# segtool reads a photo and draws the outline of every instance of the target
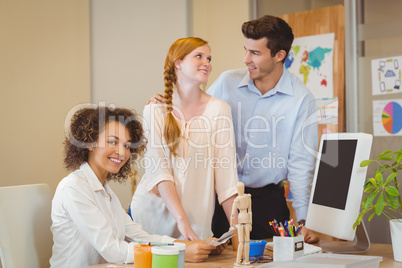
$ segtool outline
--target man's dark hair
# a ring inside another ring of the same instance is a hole
[[[268,39],[267,46],[271,51],[271,56],[275,56],[280,50],[284,50],[286,52],[286,56],[282,62],[284,62],[290,50],[294,37],[291,27],[282,19],[278,17],[266,15],[258,19],[250,21],[243,23],[242,28],[243,35],[247,38],[257,40],[265,37]]]

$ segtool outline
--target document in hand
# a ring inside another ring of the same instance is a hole
[[[217,240],[210,241],[209,244],[216,246],[226,243],[229,239],[237,234],[237,229],[235,228],[230,228],[229,231],[226,232]]]

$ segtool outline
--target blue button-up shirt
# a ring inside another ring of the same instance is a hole
[[[317,108],[315,98],[297,77],[293,77],[284,67],[282,76],[275,87],[263,95],[255,86],[253,81],[250,77],[247,69],[225,71],[206,92],[224,100],[231,106],[236,142],[237,162],[239,179],[248,187],[257,188],[273,183],[277,184],[283,180],[288,179],[294,201],[293,205],[298,220],[306,218],[315,161],[315,155],[318,145],[317,118]]]

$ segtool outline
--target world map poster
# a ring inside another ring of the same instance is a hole
[[[288,56],[285,62],[285,66],[289,71],[292,74],[301,79],[306,86],[313,94],[317,98],[329,98],[333,97],[333,60],[334,38],[334,33],[315,35],[295,38]]]

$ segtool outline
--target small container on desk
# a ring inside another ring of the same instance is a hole
[[[177,268],[184,268],[185,264],[185,254],[186,244],[182,243],[174,243],[174,247],[178,249],[179,251],[178,259],[178,263]]]
[[[274,236],[273,239],[273,261],[290,261],[300,257],[304,256],[304,236],[300,235],[294,237],[278,236]]]
[[[151,250],[153,246],[149,245],[136,244],[135,246],[134,244],[134,262],[137,267],[146,268],[152,268],[152,255]]]
[[[179,248],[175,248],[171,246],[156,246],[152,248],[152,268],[177,268],[178,266],[178,262]]]

